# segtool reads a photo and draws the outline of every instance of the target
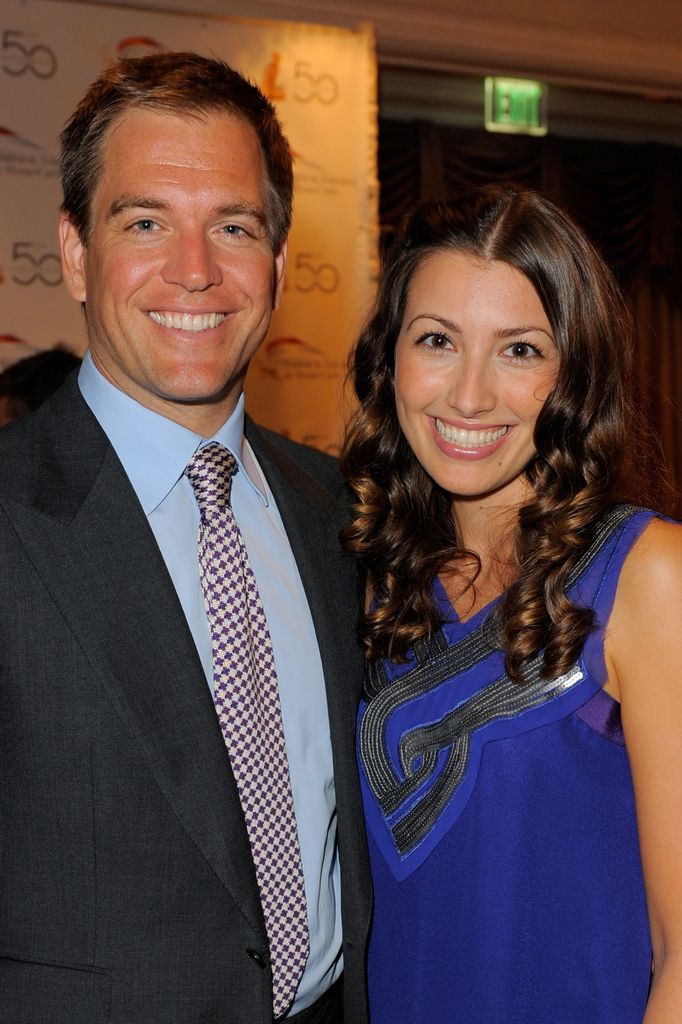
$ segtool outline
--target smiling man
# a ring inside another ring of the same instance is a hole
[[[0,722],[0,1020],[38,1024],[271,1024],[274,1018],[304,1024],[366,1021],[364,950],[369,911],[367,871],[354,762],[354,718],[362,672],[354,641],[355,583],[335,539],[343,519],[344,491],[333,460],[257,428],[244,414],[243,381],[281,296],[292,198],[291,155],[272,108],[256,88],[222,62],[188,54],[164,54],[116,63],[92,85],[62,133],[63,214],[59,225],[65,284],[84,309],[90,346],[79,374],[35,415],[3,431],[0,439],[3,632],[0,650],[3,710]]]

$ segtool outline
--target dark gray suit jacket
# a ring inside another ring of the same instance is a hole
[[[217,719],[188,626],[156,542],[121,464],[72,380],[38,412],[0,432],[0,1021],[14,1024],[271,1024],[271,983],[264,926],[241,809]],[[364,962],[370,903],[367,861],[354,752],[354,722],[362,669],[354,638],[356,591],[353,567],[339,552],[337,537],[343,514],[343,489],[333,459],[248,425],[248,435],[281,511],[311,607],[325,673],[336,777],[346,968],[347,1021],[366,1022]]]

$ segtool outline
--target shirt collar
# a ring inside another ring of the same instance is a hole
[[[268,505],[267,489],[254,455],[244,437],[244,394],[240,394],[236,407],[228,419],[211,438],[204,438],[170,419],[143,406],[105,378],[95,365],[88,350],[79,371],[78,384],[84,399],[105,432],[124,468],[147,516],[164,500],[183,475],[186,466],[196,450],[211,441],[216,441],[228,448],[237,461],[238,471],[255,491],[264,505]]]

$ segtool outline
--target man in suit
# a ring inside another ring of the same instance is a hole
[[[85,312],[90,345],[80,372],[38,411],[0,433],[0,694],[0,1019],[7,1024],[249,1024],[366,1022],[364,955],[369,912],[369,885],[354,754],[354,720],[362,673],[354,640],[355,575],[337,544],[345,494],[333,459],[259,429],[244,416],[242,383],[281,294],[292,197],[291,157],[273,110],[257,89],[221,62],[187,54],[164,54],[118,63],[92,85],[62,134],[63,212],[60,229],[65,284]],[[200,480],[211,452],[230,465],[231,493],[211,522]],[[249,609],[229,589],[233,571],[254,583]],[[230,689],[245,674],[246,698]],[[235,608],[248,624],[238,636]]]

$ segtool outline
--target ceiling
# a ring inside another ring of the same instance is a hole
[[[379,84],[380,113],[393,117],[416,117],[461,125],[481,123],[483,76],[496,73],[540,78],[549,83],[550,130],[558,134],[682,144],[682,0],[555,0],[542,4],[532,0],[450,0],[350,0],[137,0],[116,0],[119,4],[230,17],[260,18],[328,24],[352,28],[370,22],[375,32],[380,75]]]

